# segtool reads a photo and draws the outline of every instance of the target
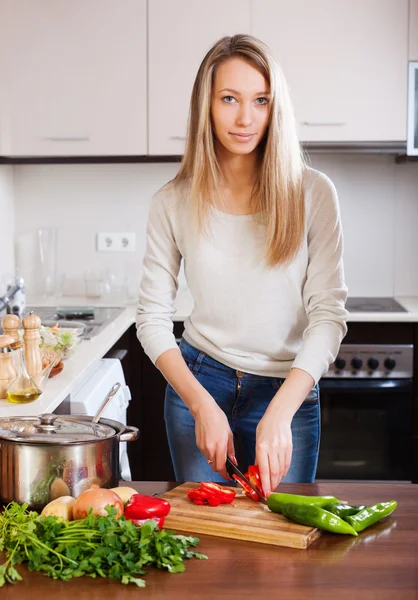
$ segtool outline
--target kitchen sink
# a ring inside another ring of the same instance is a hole
[[[86,340],[90,339],[98,335],[108,325],[124,311],[124,307],[87,307],[90,309],[87,311],[78,307],[65,307],[66,315],[64,319],[57,307],[32,306],[25,309],[25,315],[32,311],[41,318],[42,323],[47,322],[60,320],[77,321],[83,322],[86,326],[86,330],[84,338]]]

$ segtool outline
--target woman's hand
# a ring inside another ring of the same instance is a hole
[[[293,448],[292,444],[291,417],[282,418],[277,414],[275,410],[269,408],[258,424],[256,432],[256,463],[259,468],[262,486],[266,496],[276,489],[281,480],[287,473],[289,469],[291,461]]]
[[[228,454],[232,459],[235,455],[232,432],[230,428],[228,420],[225,414],[213,400],[214,403],[202,402],[198,409],[194,415],[195,421],[196,442],[198,447],[204,455],[214,471],[219,473],[226,479],[230,479],[226,469],[226,458]]]
[[[291,423],[294,415],[311,389],[315,382],[310,374],[298,368],[292,368],[288,376],[277,392],[259,423],[256,432],[256,463],[259,467],[262,486],[266,495],[275,490],[283,477],[287,474],[291,462],[293,446],[292,441]]]

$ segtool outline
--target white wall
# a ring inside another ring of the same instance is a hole
[[[13,239],[15,226],[14,203],[13,176],[13,167],[4,165],[0,165],[0,295],[4,293],[6,285],[5,277],[14,274],[14,254]]]
[[[18,240],[39,227],[58,226],[58,269],[66,274],[65,293],[75,295],[84,293],[83,272],[90,268],[108,268],[114,272],[126,272],[133,287],[140,278],[146,220],[151,196],[158,188],[175,175],[178,164],[109,164],[105,165],[28,165],[15,167],[16,219],[16,231]],[[312,155],[312,166],[326,172],[335,183],[339,194],[345,239],[345,266],[350,296],[418,295],[418,269],[415,264],[418,253],[418,163],[396,164],[393,157],[358,155]],[[135,231],[137,246],[135,253],[100,253],[96,251],[96,234],[101,231],[114,232]]]

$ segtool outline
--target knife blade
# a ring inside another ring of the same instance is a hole
[[[259,491],[256,486],[252,484],[247,477],[246,477],[229,457],[227,457],[226,462],[226,469],[228,473],[232,478],[234,474],[238,477],[256,493],[260,499],[261,503],[267,504],[267,500],[265,496],[261,495]]]

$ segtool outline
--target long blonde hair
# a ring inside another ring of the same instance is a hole
[[[290,262],[300,247],[305,227],[305,212],[302,185],[302,179],[305,163],[302,150],[297,136],[295,118],[286,82],[280,68],[265,45],[259,40],[249,35],[239,35],[221,38],[208,52],[200,65],[194,84],[191,98],[185,152],[178,174],[171,183],[175,186],[181,183],[188,183],[192,211],[196,217],[199,231],[204,230],[208,214],[215,205],[215,199],[220,197],[221,169],[216,155],[211,117],[212,89],[216,71],[220,64],[233,57],[244,59],[258,69],[270,85],[270,113],[267,131],[258,147],[259,167],[252,199],[254,212],[261,214],[266,232],[266,264],[270,267]]]

